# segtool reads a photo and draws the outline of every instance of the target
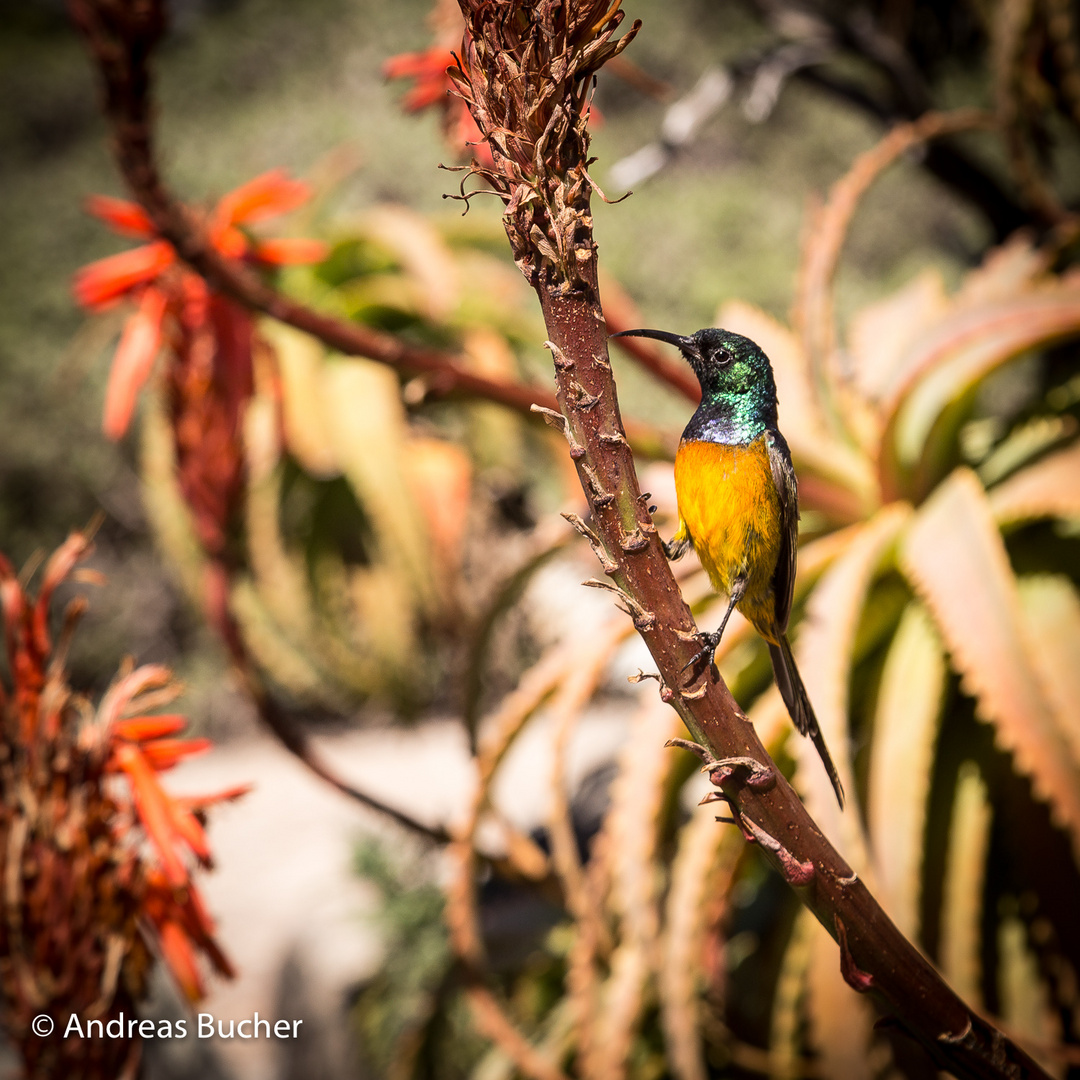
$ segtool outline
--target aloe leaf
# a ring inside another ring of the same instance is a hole
[[[974,307],[1009,299],[1030,289],[1045,275],[1055,256],[1052,245],[1043,250],[1035,246],[1032,234],[1024,229],[1016,232],[1003,243],[989,252],[980,266],[968,273],[953,299],[957,307]]]
[[[348,708],[349,702],[336,688],[333,680],[282,632],[281,628],[267,610],[252,581],[242,577],[235,583],[230,596],[230,606],[242,630],[245,644],[263,671],[269,672],[274,681],[299,701],[342,712]],[[369,687],[372,674],[369,669],[367,679],[363,680]],[[353,664],[361,668],[363,661],[358,658]]]
[[[980,933],[992,812],[985,784],[976,765],[968,760],[961,765],[956,785],[950,825],[948,853],[944,879],[941,920],[941,967],[950,984],[964,999],[977,1007],[981,1002],[981,950]]]
[[[566,546],[571,538],[565,530],[558,537],[531,550],[523,561],[498,584],[484,609],[474,619],[462,681],[462,722],[468,734],[471,747],[476,744],[484,686],[483,675],[496,628],[502,616],[518,602],[535,574]]]
[[[612,860],[612,904],[619,918],[619,939],[611,958],[611,973],[601,992],[602,1005],[597,1024],[598,1045],[602,1048],[606,1075],[615,1078],[625,1075],[632,1046],[646,1000],[653,997],[649,989],[650,973],[657,969],[660,924],[660,901],[656,866],[660,819],[667,778],[676,761],[676,754],[657,751],[670,738],[682,730],[681,722],[657,696],[647,695],[633,722],[620,758],[619,772],[612,786],[612,802],[605,825],[613,841]]]
[[[263,467],[250,470],[246,494],[245,517],[248,552],[256,584],[267,611],[295,641],[310,634],[313,624],[311,600],[301,559],[288,551],[280,530],[281,469],[270,458],[268,443],[273,437],[267,433],[266,412],[271,412],[270,420],[276,420],[272,401],[257,398],[250,405],[245,420],[245,449],[249,460],[266,459]]]
[[[977,466],[977,472],[984,485],[988,487],[1000,482],[1032,460],[1045,454],[1076,435],[1078,427],[1077,420],[1066,413],[1060,416],[1038,416],[1012,430]]]
[[[804,1072],[799,1052],[799,1039],[802,1017],[802,1005],[810,961],[812,932],[817,920],[807,907],[799,907],[784,955],[773,998],[769,1037],[769,1059],[770,1075],[781,1080],[803,1076]]]
[[[881,385],[879,397],[889,411],[894,411],[922,377],[959,353],[968,364],[981,364],[984,350],[990,349],[992,356],[1004,351],[1014,355],[1037,344],[1048,333],[1067,332],[1076,325],[1080,281],[1073,277],[1026,283],[1027,287],[1000,288],[982,274],[985,267],[971,275],[953,298],[946,316],[917,336]]]
[[[670,1061],[678,1080],[704,1080],[706,1075],[701,1027],[700,985],[705,976],[707,906],[711,898],[728,893],[745,843],[737,830],[719,828],[711,806],[698,809],[679,833],[679,847],[672,864],[671,881],[666,899],[659,985],[662,1023]],[[774,756],[792,729],[783,701],[774,684],[755,702],[748,715],[760,738]],[[802,965],[794,977],[798,985],[791,989],[796,999],[800,996],[808,950],[804,942]],[[794,1028],[790,1045],[783,1033],[784,1044],[794,1055]],[[786,1016],[778,1021],[785,1032]]]
[[[1071,446],[1049,455],[1032,465],[1014,474],[991,490],[989,496],[993,513],[1000,524],[1010,526],[1045,517],[1080,518],[1080,441]]]
[[[1025,352],[1080,333],[1080,283],[1070,280],[1028,295],[1001,301],[993,306],[959,311],[917,342],[882,392],[885,421],[879,468],[885,492],[926,492],[952,455],[949,449],[962,419],[967,395],[988,372]]]
[[[260,323],[259,331],[274,346],[281,383],[281,410],[284,439],[290,453],[311,476],[328,479],[341,474],[341,467],[327,428],[321,382],[322,371],[325,360],[325,347],[315,338],[275,320],[266,319]]]
[[[906,936],[914,938],[918,929],[919,903],[925,821],[946,673],[942,645],[923,606],[913,602],[904,613],[889,649],[878,692],[870,764],[868,818],[879,896],[892,919]]]
[[[1033,575],[1020,578],[1018,582],[1025,629],[1031,643],[1031,653],[1048,701],[1058,722],[1061,734],[1071,749],[1074,763],[1080,768],[1080,597],[1069,578],[1059,575]]]
[[[884,556],[911,515],[907,504],[894,504],[879,511],[853,539],[822,576],[808,601],[806,615],[800,624],[796,650],[798,664],[825,739],[846,791],[854,803],[854,786],[848,728],[848,700],[853,651],[859,622],[872,580]],[[835,839],[854,869],[863,874],[868,868],[866,841],[858,813],[839,811],[831,785],[810,740],[801,738],[797,743],[798,777],[813,815],[826,834]]]
[[[472,494],[472,464],[462,447],[443,439],[413,436],[404,443],[401,464],[408,490],[414,503],[420,510],[426,523],[434,569],[442,594],[449,598],[460,568]]]
[[[434,598],[434,578],[425,522],[408,489],[403,463],[406,440],[406,422],[396,374],[392,370],[373,361],[333,359],[326,363],[323,373],[323,404],[330,441],[351,487],[374,524],[378,546],[378,561],[394,568],[405,579],[422,608],[430,608]]]
[[[348,575],[348,592],[358,624],[357,630],[362,633],[365,643],[363,652],[373,659],[382,683],[392,683],[399,678],[410,678],[415,683],[415,677],[406,673],[415,659],[416,641],[415,609],[410,602],[408,583],[391,566],[375,565],[370,567],[355,567]]]
[[[523,424],[520,416],[494,403],[478,401],[468,405],[468,446],[479,470],[498,470],[498,476],[519,476],[524,458]],[[474,327],[464,334],[464,353],[470,370],[482,376],[512,382],[520,378],[516,359],[505,337],[489,327]]]
[[[426,217],[401,205],[383,204],[368,210],[361,224],[362,233],[392,253],[415,282],[418,305],[424,317],[433,321],[445,320],[457,307],[461,290],[457,265],[452,252]]]
[[[941,272],[934,268],[927,268],[900,289],[881,300],[863,308],[852,318],[848,332],[851,372],[857,387],[871,401],[880,400],[917,338],[946,315],[949,305]]]
[[[1062,1035],[1060,1021],[1052,1007],[1047,985],[1040,974],[1037,960],[1028,946],[1027,929],[1019,917],[1010,915],[1003,919],[998,929],[998,953],[1000,957],[998,979],[1002,1018],[1017,1035],[1031,1040],[1030,1046],[1040,1064],[1058,1076],[1065,1075],[1058,1060],[1048,1054],[1038,1054],[1038,1048],[1060,1045]]]
[[[672,864],[670,885],[665,906],[665,923],[659,984],[662,1023],[671,1067],[678,1080],[707,1080],[702,1033],[700,993],[705,964],[706,909],[709,898],[727,892],[744,845],[737,830],[720,828],[710,807],[699,808],[679,833],[679,847]]]
[[[1080,775],[1047,702],[1023,632],[1020,601],[1016,581],[986,495],[972,471],[958,468],[921,508],[909,528],[901,555],[904,571],[933,616],[966,692],[975,699],[978,717],[993,726],[998,744],[1012,754],[1017,770],[1030,778],[1035,795],[1049,804],[1055,822],[1070,832],[1074,848],[1080,854]]]
[[[811,1045],[819,1052],[821,1075],[849,1080],[870,1080],[878,1074],[870,1050],[876,1016],[867,997],[853,990],[843,978],[837,958],[836,944],[825,928],[815,920],[810,929],[810,963],[808,972],[806,1004]]]

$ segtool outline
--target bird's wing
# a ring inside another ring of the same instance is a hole
[[[799,514],[798,505],[797,482],[787,443],[778,430],[770,429],[766,433],[769,460],[773,479],[779,497],[781,512],[781,545],[773,580],[777,628],[782,633],[786,630],[790,614],[796,572],[798,524]]]

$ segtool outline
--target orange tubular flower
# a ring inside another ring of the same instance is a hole
[[[103,428],[109,439],[120,439],[128,429],[139,392],[163,343],[174,345],[177,334],[166,333],[170,323],[183,338],[182,314],[191,315],[190,299],[193,291],[205,291],[203,280],[182,266],[172,245],[157,236],[153,223],[142,207],[129,201],[105,196],[92,196],[86,203],[87,210],[122,235],[150,241],[143,246],[96,261],[76,272],[72,290],[79,304],[91,311],[102,311],[125,299],[137,303],[136,311],[129,317],[114,359],[106,393]],[[327,246],[319,241],[297,238],[257,240],[238,227],[294,210],[311,196],[307,184],[290,178],[281,170],[272,170],[252,180],[224,196],[208,217],[209,241],[223,255],[266,267],[317,262],[326,257]]]
[[[414,80],[414,85],[404,94],[403,105],[407,111],[416,112],[443,102],[453,85],[447,75],[447,69],[456,62],[453,52],[450,48],[437,45],[422,52],[400,54],[389,59],[384,63],[383,74],[388,79],[408,78]]]
[[[168,295],[158,287],[147,287],[143,291],[138,308],[128,319],[115,354],[106,390],[103,421],[103,430],[107,437],[115,441],[121,438],[129,426],[139,391],[148,378],[161,341],[162,325],[169,303]]]
[[[58,642],[48,632],[51,595],[90,548],[86,537],[74,533],[48,561],[37,597],[28,596],[10,564],[0,554],[0,593],[11,686],[0,685],[0,851],[5,852],[6,886],[0,900],[0,1023],[21,1052],[27,1077],[64,1076],[109,1077],[120,1075],[137,1051],[126,1037],[89,1048],[58,1025],[52,1036],[36,1036],[31,1025],[36,1013],[106,1020],[132,1013],[146,992],[154,954],[161,956],[182,990],[193,1002],[203,994],[202,967],[207,963],[220,974],[230,977],[234,970],[214,939],[214,928],[194,881],[194,866],[211,866],[211,853],[203,823],[205,807],[244,793],[241,787],[203,798],[173,798],[162,785],[159,774],[181,759],[209,748],[208,740],[177,738],[186,721],[178,714],[144,715],[170,701],[179,692],[167,668],[147,664],[116,679],[94,711],[67,686],[63,660],[84,600],[70,603]]]

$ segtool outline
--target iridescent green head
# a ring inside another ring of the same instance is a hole
[[[697,376],[702,392],[701,404],[684,433],[684,437],[731,444],[750,443],[766,430],[777,426],[777,399],[775,382],[769,360],[759,346],[749,338],[720,328],[706,328],[686,337],[658,330],[636,329],[613,335],[647,337],[676,345]]]

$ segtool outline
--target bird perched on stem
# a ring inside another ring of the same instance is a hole
[[[692,544],[715,589],[730,598],[719,629],[699,635],[704,647],[686,666],[712,658],[733,609],[737,607],[767,642],[779,691],[799,732],[810,737],[824,764],[840,804],[844,806],[844,792],[786,637],[796,571],[798,522],[797,483],[788,447],[778,428],[776,387],[769,359],[754,341],[723,329],[708,328],[687,336],[649,329],[633,329],[614,335],[651,338],[677,346],[699,379],[702,401],[683,432],[674,467],[680,526],[671,542],[662,544],[669,559],[678,559]]]

